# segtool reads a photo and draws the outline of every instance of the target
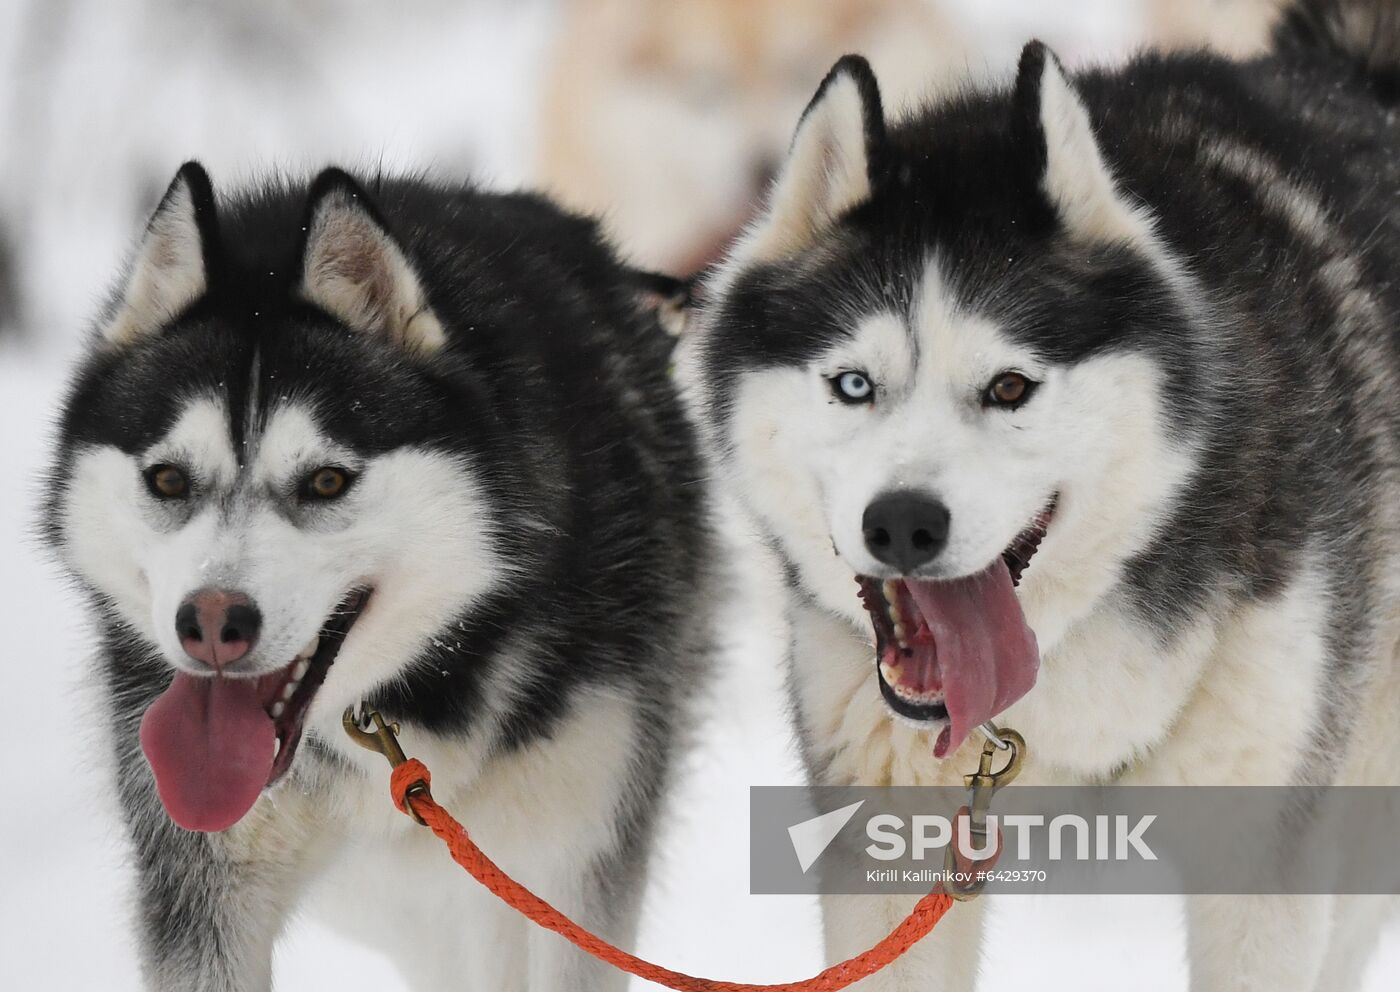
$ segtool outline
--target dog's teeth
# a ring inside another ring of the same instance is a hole
[[[280,717],[285,710],[285,704],[280,700],[273,704],[270,711],[270,715],[275,719]]]
[[[883,584],[883,590],[886,602],[888,615],[896,630],[900,629],[903,619],[902,613],[899,607],[897,583],[892,580],[885,580]]]
[[[308,659],[314,655],[319,647],[320,637],[317,635],[312,637],[298,654],[298,659]]]
[[[280,752],[282,746],[282,742],[280,737],[275,739],[274,748],[274,756],[274,760]]]
[[[900,622],[896,621],[894,625],[894,633],[901,646],[907,646],[907,628]]]
[[[309,661],[303,659],[298,661],[293,668],[292,673],[292,680],[299,682],[306,674],[309,669]]]
[[[892,687],[896,686],[898,682],[900,667],[898,664],[893,664],[886,662],[880,662],[880,672],[886,683]]]
[[[297,681],[293,680],[286,683],[281,693],[281,699],[285,701],[289,701],[295,693],[298,687]]]

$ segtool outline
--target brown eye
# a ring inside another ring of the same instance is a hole
[[[339,497],[348,489],[351,480],[347,471],[338,467],[329,466],[316,469],[307,476],[302,487],[302,498],[316,500],[327,500]]]
[[[1020,373],[1014,372],[1003,372],[996,377],[989,386],[984,397],[984,405],[1005,407],[1014,409],[1029,399],[1037,384]]]
[[[180,499],[188,496],[189,480],[185,473],[177,467],[165,463],[149,467],[144,474],[147,485],[153,495],[161,499]]]

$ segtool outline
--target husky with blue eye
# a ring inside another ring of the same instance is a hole
[[[623,979],[527,921],[457,872],[433,837],[391,807],[383,758],[357,747],[341,729],[342,712],[364,700],[400,725],[403,747],[431,767],[435,792],[505,869],[581,923],[626,946],[631,940],[658,808],[708,656],[713,561],[704,474],[668,372],[671,342],[641,300],[657,283],[619,266],[591,223],[534,198],[388,178],[366,185],[335,169],[307,184],[277,183],[219,199],[198,164],[182,167],[155,213],[65,402],[47,500],[47,533],[91,605],[120,799],[135,853],[141,946],[148,988],[229,992],[270,988],[273,942],[313,883],[344,922],[395,952],[407,976],[421,989],[553,990],[622,988]]]
[[[1027,45],[1012,84],[970,92],[891,121],[883,114],[877,80],[858,56],[839,61],[806,110],[764,211],[708,281],[694,370],[726,474],[784,570],[791,627],[790,690],[812,780],[829,785],[951,784],[975,762],[975,727],[995,717],[1025,734],[1032,751],[1024,781],[1249,784],[1400,783],[1400,278],[1400,10],[1393,2],[1300,3],[1284,12],[1271,54],[1238,64],[1204,54],[1142,55],[1121,68],[1070,75],[1042,44]],[[1193,897],[1189,909],[1192,988],[1335,992],[1354,987],[1386,915],[1380,898],[1275,897],[1247,900]],[[861,989],[971,989],[976,976],[981,910],[963,905],[906,958]],[[906,915],[909,898],[831,897],[824,907],[832,959],[864,949]]]

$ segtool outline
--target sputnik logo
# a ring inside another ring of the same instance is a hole
[[[788,828],[789,836],[803,873],[807,872],[864,804],[865,799],[801,822]]]

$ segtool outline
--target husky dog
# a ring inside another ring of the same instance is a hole
[[[786,574],[792,635],[790,686],[810,776],[819,784],[952,784],[972,760],[971,730],[1000,714],[1032,744],[1026,781],[1199,784],[1398,783],[1400,773],[1400,303],[1400,128],[1389,105],[1400,76],[1400,16],[1392,3],[1306,3],[1288,12],[1271,54],[1239,64],[1205,54],[1142,55],[1120,69],[1071,76],[1041,43],[1026,46],[1013,84],[938,103],[902,120],[886,121],[874,75],[858,56],[838,61],[805,112],[765,209],[708,282],[696,367],[719,454]],[[1352,989],[1384,918],[1378,898],[1200,898],[1189,905],[1191,973],[1195,989]],[[971,989],[976,971],[980,911],[964,905],[902,962],[861,987]],[[870,944],[905,915],[912,899],[831,898],[825,907],[830,955],[840,958]]]
[[[657,809],[708,654],[711,530],[697,448],[668,375],[670,340],[638,304],[633,280],[599,239],[593,222],[560,212],[541,199],[383,178],[366,187],[342,171],[217,199],[202,168],[188,163],[165,193],[67,399],[49,491],[47,531],[93,608],[119,786],[139,875],[139,923],[146,983],[156,989],[268,989],[273,942],[310,881],[324,878],[337,903],[361,894],[365,932],[385,938],[420,987],[539,990],[621,988],[624,977],[594,964],[555,935],[535,928],[455,870],[435,839],[391,807],[384,758],[357,747],[341,729],[342,712],[363,700],[401,725],[403,747],[432,768],[434,790],[502,866],[561,909],[613,940],[630,942]]]

